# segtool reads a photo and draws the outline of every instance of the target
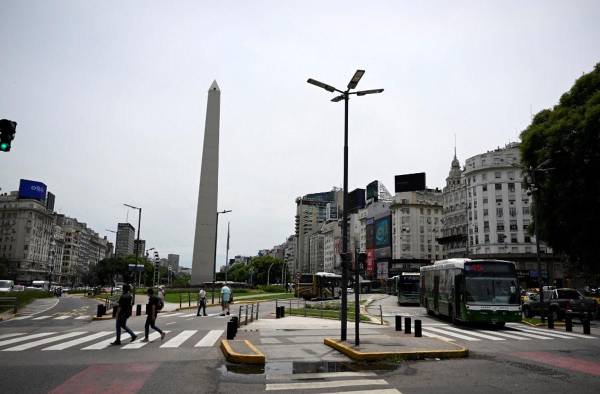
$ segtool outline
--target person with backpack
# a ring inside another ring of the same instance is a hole
[[[232,300],[232,293],[230,288],[225,284],[221,289],[221,297],[222,315],[229,315],[230,311],[229,307]]]
[[[154,290],[150,287],[147,292],[149,298],[148,301],[148,307],[147,318],[145,324],[145,337],[142,342],[149,342],[149,328],[152,327],[156,331],[160,333],[161,337],[161,341],[164,340],[166,334],[159,328],[155,324],[158,313],[164,306],[164,302],[158,297],[154,295]]]
[[[113,345],[120,345],[121,329],[122,327],[131,337],[131,342],[135,341],[137,337],[133,331],[127,327],[126,323],[128,318],[132,315],[132,297],[130,293],[130,286],[126,284],[123,287],[123,293],[119,299],[116,308],[117,308],[116,329],[116,340],[110,344]]]
[[[200,314],[201,308],[203,311],[203,316],[207,316],[206,309],[206,291],[205,291],[203,286],[202,286],[199,291],[198,307],[197,312],[197,316],[201,316]]]

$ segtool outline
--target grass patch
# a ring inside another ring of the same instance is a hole
[[[1,297],[16,297],[19,303],[18,306],[19,310],[31,302],[36,299],[54,297],[54,294],[45,291],[33,290],[25,290],[27,291],[12,292],[2,293]],[[0,312],[2,312],[13,309],[13,307],[3,303],[0,307]]]
[[[289,309],[285,311],[286,315],[293,316],[301,316],[321,318],[327,319],[340,320],[340,310],[333,310],[309,308],[308,309],[308,305],[306,309],[302,308],[294,308],[290,311]],[[347,315],[348,317],[348,321],[355,321],[355,316],[354,312],[349,310]],[[360,314],[360,321],[365,322],[370,322],[370,320],[367,316]]]

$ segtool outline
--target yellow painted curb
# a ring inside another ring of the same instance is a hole
[[[535,327],[546,327],[546,324],[538,323],[536,324],[525,321],[521,321],[521,324],[530,325],[528,326]],[[556,323],[555,321],[555,327],[564,327],[565,325],[565,323]]]
[[[458,348],[455,350],[422,350],[399,352],[361,352],[356,350],[351,347],[346,345],[340,341],[329,338],[324,338],[324,344],[337,350],[354,360],[361,361],[367,361],[382,360],[392,358],[398,358],[410,360],[415,360],[427,358],[437,358],[444,359],[468,357],[468,349],[448,342],[449,344]]]
[[[248,348],[252,350],[256,354],[243,354],[235,352],[232,348],[227,340],[222,340],[220,347],[225,356],[229,361],[246,364],[265,364],[265,356],[248,340],[243,340]]]
[[[96,316],[92,316],[92,321],[96,321],[109,320],[113,319],[112,314],[111,315],[107,315],[100,317]]]

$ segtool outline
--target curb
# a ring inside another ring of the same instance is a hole
[[[530,325],[528,326],[535,327],[546,327],[546,324],[538,323],[536,323],[536,324],[525,321],[521,321],[521,324]],[[556,323],[555,321],[555,327],[564,327],[565,325],[565,323]]]
[[[265,358],[264,354],[259,351],[249,340],[244,340],[247,347],[255,353],[253,354],[243,354],[235,352],[230,345],[228,340],[222,340],[220,347],[225,356],[227,360],[238,363],[247,364],[265,364]]]
[[[455,358],[463,358],[468,357],[468,349],[464,347],[449,343],[450,344],[459,348],[455,350],[422,350],[398,352],[360,352],[351,347],[346,345],[340,341],[329,338],[324,338],[324,344],[335,349],[356,361],[368,361],[383,360],[393,358],[398,358],[408,360],[416,360],[428,358],[450,359]]]
[[[92,316],[92,321],[96,321],[111,320],[113,319],[112,315],[107,315],[105,316],[100,317],[96,316]]]

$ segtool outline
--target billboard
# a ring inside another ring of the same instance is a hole
[[[46,197],[46,192],[47,188],[45,184],[40,182],[25,179],[21,179],[19,187],[19,199],[34,199],[42,201],[45,201]]]
[[[348,198],[349,212],[355,212],[359,209],[364,208],[365,204],[365,189],[358,188],[349,193]]]
[[[385,216],[385,217],[375,220],[374,225],[374,243],[376,249],[387,247],[391,245],[391,216]]]
[[[371,218],[371,222],[370,223],[368,218],[367,220],[366,229],[366,248],[369,249],[374,249],[374,235],[375,233],[374,228],[374,224]]]
[[[377,279],[387,279],[388,277],[388,261],[382,261],[377,263]]]
[[[418,173],[399,175],[395,175],[395,193],[413,191],[426,190],[426,185],[425,174],[423,171],[422,173]]]
[[[375,269],[375,257],[374,250],[372,249],[367,249],[367,259],[366,274],[368,277],[372,277]]]
[[[379,190],[379,184],[377,180],[375,180],[367,185],[366,192],[366,199],[369,200],[376,201],[378,200]]]

